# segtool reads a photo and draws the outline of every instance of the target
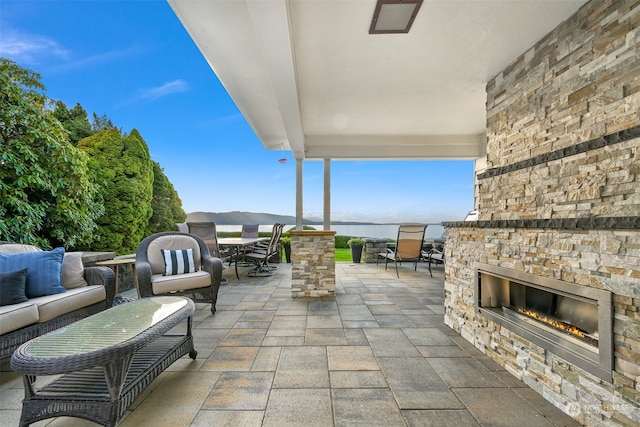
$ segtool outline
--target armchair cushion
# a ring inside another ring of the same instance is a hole
[[[28,269],[25,268],[20,270],[4,273],[0,273],[0,306],[22,303],[28,301],[25,292],[26,280]]]
[[[158,295],[175,291],[179,291],[207,287],[211,285],[211,277],[209,273],[205,271],[197,271],[195,272],[169,276],[163,275],[152,275],[151,279],[153,291],[154,294]]]
[[[165,271],[165,261],[162,253],[162,249],[182,249],[191,248],[193,252],[194,265],[196,270],[200,269],[201,263],[201,255],[198,243],[192,236],[179,234],[171,234],[158,237],[149,243],[146,253],[146,257],[151,267],[152,274],[163,274]]]
[[[196,271],[193,256],[193,251],[192,247],[187,249],[161,249],[165,265],[164,274],[166,276],[183,274],[188,273],[193,273]]]
[[[60,247],[50,251],[28,252],[13,254],[0,254],[0,272],[8,272],[28,268],[25,291],[27,298],[32,298],[47,295],[67,292],[61,284],[61,270],[64,253],[64,248]]]

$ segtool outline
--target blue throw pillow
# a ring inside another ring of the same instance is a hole
[[[25,294],[25,289],[27,273],[28,269],[24,269],[11,272],[0,273],[0,306],[16,304],[28,301]]]
[[[50,251],[30,252],[26,252],[15,254],[0,254],[0,273],[13,271],[28,268],[26,283],[26,297],[30,298],[67,292],[61,284],[61,270],[64,254],[64,248],[60,247]]]

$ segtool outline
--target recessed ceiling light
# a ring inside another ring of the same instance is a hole
[[[417,14],[422,4],[423,0],[377,0],[377,2],[369,31],[370,34],[401,33],[408,33]]]

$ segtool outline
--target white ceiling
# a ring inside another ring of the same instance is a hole
[[[296,159],[473,159],[482,157],[484,150],[486,83],[555,27],[575,13],[587,0],[425,0],[408,34],[368,34],[376,0],[167,0],[176,14],[265,147],[269,149],[291,149]]]

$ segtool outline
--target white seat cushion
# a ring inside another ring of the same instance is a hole
[[[106,299],[106,291],[103,285],[92,285],[68,290],[64,293],[44,296],[31,299],[29,301],[37,303],[39,315],[38,322],[42,323],[72,311],[98,303]]]
[[[0,306],[0,335],[10,332],[35,323],[38,321],[39,314],[36,304],[32,301],[29,301],[21,303],[4,306]]]
[[[200,270],[193,273],[188,273],[177,275],[165,276],[161,274],[154,274],[151,278],[153,293],[156,295],[167,293],[172,291],[194,289],[211,286],[211,277],[208,272]]]

